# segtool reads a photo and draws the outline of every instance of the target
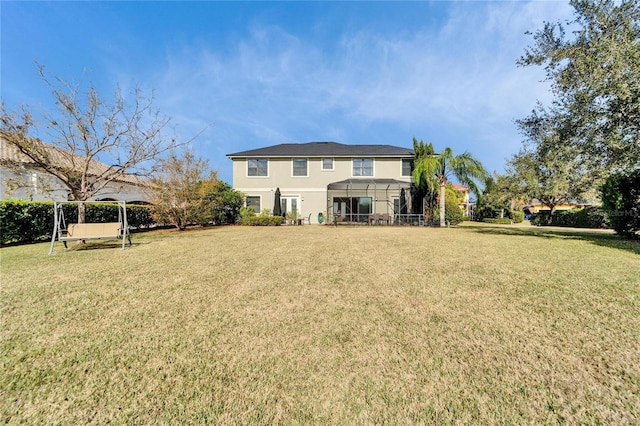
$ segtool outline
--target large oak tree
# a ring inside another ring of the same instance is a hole
[[[636,167],[640,162],[640,3],[636,0],[570,0],[575,12],[573,20],[566,22],[544,23],[544,27],[533,33],[534,44],[528,48],[517,63],[522,66],[543,66],[554,96],[551,105],[538,105],[529,116],[517,122],[525,134],[542,125],[547,126],[553,124],[557,133],[563,136],[557,140],[562,149],[572,151],[576,160],[587,166],[594,177],[608,174],[611,170]]]

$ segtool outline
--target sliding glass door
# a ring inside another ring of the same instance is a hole
[[[368,217],[372,212],[372,197],[333,197],[333,213],[338,222],[357,222],[368,223]]]
[[[290,213],[294,218],[298,218],[299,213],[299,197],[295,196],[283,196],[281,199],[281,206],[282,214],[286,216],[287,213]]]

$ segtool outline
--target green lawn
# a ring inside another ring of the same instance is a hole
[[[279,424],[580,423],[640,423],[640,244],[619,241],[608,232],[505,226],[469,225],[453,229],[376,227],[227,227],[184,232],[165,231],[133,235],[134,246],[123,251],[115,243],[93,243],[67,251],[58,243],[53,256],[48,256],[48,243],[1,249],[0,422],[12,424],[158,423]]]

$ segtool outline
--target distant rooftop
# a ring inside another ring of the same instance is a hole
[[[59,148],[36,139],[35,141],[40,145],[50,159],[51,163],[59,168],[76,169],[85,164],[83,159],[74,153],[65,151]],[[2,137],[0,137],[0,166],[5,166],[12,163],[19,164],[28,165],[32,167],[38,167],[31,158],[21,152]],[[134,185],[145,186],[149,185],[145,180],[133,174],[125,173],[114,180]],[[104,174],[110,167],[98,161],[92,160],[89,164],[88,174],[94,176],[99,176]]]
[[[454,190],[462,192],[469,191],[469,187],[463,185],[452,183],[452,187]]]
[[[229,158],[264,157],[357,157],[396,157],[401,158],[412,157],[415,152],[411,149],[388,145],[350,145],[333,142],[309,142],[307,143],[288,143],[250,150],[227,154]]]

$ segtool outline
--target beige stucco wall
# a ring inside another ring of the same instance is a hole
[[[281,186],[295,188],[326,188],[328,184],[352,178],[361,178],[352,174],[352,158],[334,158],[334,170],[326,171],[321,169],[321,158],[308,158],[308,176],[304,177],[293,176],[292,163],[292,158],[277,158],[268,160],[268,176],[264,177],[247,176],[247,159],[233,159],[233,185],[235,189],[245,188],[274,187]],[[401,175],[402,161],[398,158],[375,158],[374,163],[374,178],[381,178],[402,180],[409,181],[410,177]]]
[[[353,176],[352,158],[324,157],[334,159],[334,170],[321,170],[322,158],[307,158],[308,176],[304,177],[293,176],[292,158],[272,158],[268,160],[268,177],[259,177],[247,176],[247,159],[233,159],[233,188],[249,196],[259,196],[261,200],[261,209],[273,209],[275,189],[279,188],[283,197],[299,197],[299,212],[302,217],[307,217],[311,213],[311,223],[317,223],[317,216],[321,211],[326,217],[327,208],[331,209],[331,204],[327,197],[327,186],[331,183],[342,181],[348,179],[356,179],[364,177]],[[385,179],[394,179],[404,181],[410,181],[410,176],[402,176],[402,158],[374,158],[374,175],[366,178]],[[381,199],[376,202],[376,211],[387,212],[387,199]],[[365,195],[371,196],[371,193]]]

